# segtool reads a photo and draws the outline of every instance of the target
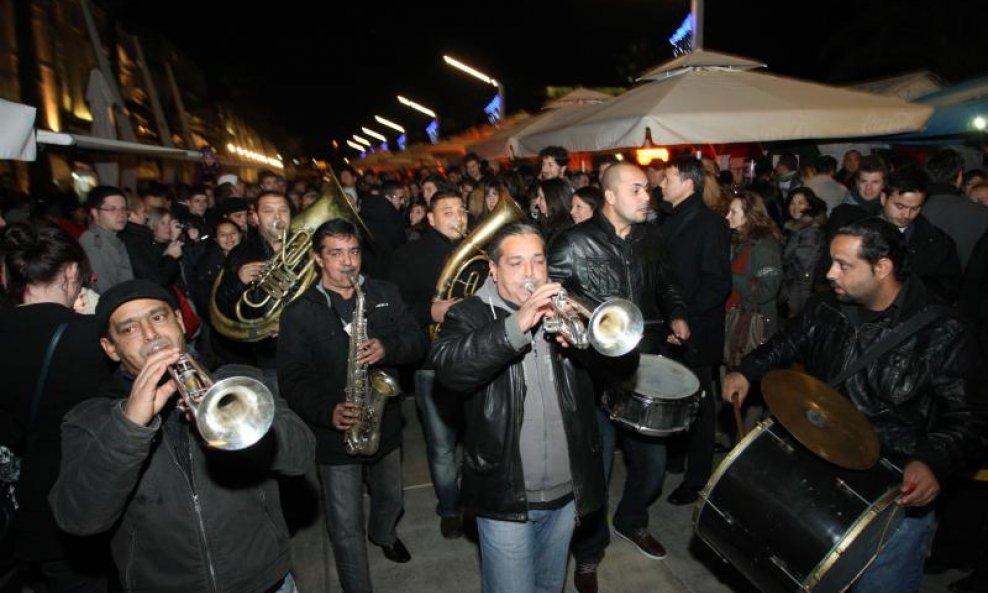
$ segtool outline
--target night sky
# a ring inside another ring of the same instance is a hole
[[[108,6],[131,31],[155,31],[167,37],[206,72],[212,99],[229,101],[270,138],[296,140],[305,154],[330,157],[330,140],[337,139],[348,156],[343,140],[364,126],[386,131],[372,119],[376,112],[420,134],[429,119],[397,103],[395,94],[402,94],[435,109],[442,119],[444,133],[484,121],[483,107],[493,96],[493,88],[442,63],[445,52],[504,82],[510,111],[539,109],[547,86],[627,86],[631,76],[672,57],[668,38],[689,12],[690,0],[520,1],[443,3],[431,2],[267,2],[252,10],[244,3],[172,0],[166,4],[133,0],[109,0]],[[744,55],[766,61],[771,72],[832,83],[853,82],[925,68],[952,82],[988,74],[988,0],[871,0],[818,2],[766,0],[708,0],[706,4],[705,48]]]

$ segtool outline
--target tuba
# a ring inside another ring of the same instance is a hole
[[[326,221],[338,218],[346,219],[361,227],[370,238],[366,227],[344,193],[334,173],[330,169],[328,187],[321,197],[292,220],[290,226],[283,230],[282,249],[267,261],[259,278],[251,283],[237,301],[233,317],[228,316],[219,309],[216,300],[217,291],[223,279],[224,269],[217,275],[210,295],[209,312],[213,326],[221,335],[237,341],[256,342],[266,338],[277,328],[281,312],[286,305],[307,290],[318,275],[310,255],[312,237],[316,228]]]
[[[483,249],[498,230],[508,224],[526,219],[526,215],[514,200],[506,194],[502,194],[497,205],[475,229],[466,236],[446,261],[437,281],[433,302],[455,298],[465,298],[473,295],[487,275],[469,268],[478,262],[490,260]],[[441,323],[434,323],[429,328],[430,337],[435,338],[438,334]]]

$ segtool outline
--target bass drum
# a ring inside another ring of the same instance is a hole
[[[699,380],[687,367],[675,361],[658,355],[642,354],[635,374],[625,381],[621,389],[608,389],[603,396],[603,403],[611,419],[643,435],[661,437],[688,430],[697,413],[701,391]]]
[[[826,593],[843,591],[855,581],[882,549],[902,518],[902,509],[895,502],[902,479],[901,471],[884,459],[868,470],[846,470],[823,460],[806,449],[779,425],[770,419],[760,424],[732,450],[717,468],[702,492],[695,508],[693,521],[696,534],[765,593],[821,592]]]

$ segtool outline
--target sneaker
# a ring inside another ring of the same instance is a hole
[[[614,532],[619,536],[633,544],[641,553],[647,557],[658,560],[665,558],[667,554],[666,550],[662,544],[649,534],[646,528],[639,528],[631,532],[625,532],[615,527]]]
[[[459,516],[452,516],[448,517],[441,517],[440,528],[442,537],[446,539],[457,539],[463,536],[463,532],[461,520]]]
[[[667,497],[667,501],[671,504],[677,506],[683,506],[695,503],[699,497],[699,491],[683,484],[677,488]]]
[[[597,568],[597,564],[589,563],[577,563],[574,573],[573,583],[578,593],[598,593]]]
[[[381,548],[385,557],[389,560],[396,563],[408,563],[411,559],[411,555],[400,539],[396,538],[394,542],[389,547],[372,541]]]

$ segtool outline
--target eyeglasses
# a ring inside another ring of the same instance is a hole
[[[130,211],[127,207],[99,207],[98,210],[112,214],[119,213],[119,212],[126,213]]]

